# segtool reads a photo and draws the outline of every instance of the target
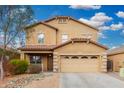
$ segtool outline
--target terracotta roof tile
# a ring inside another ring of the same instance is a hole
[[[108,48],[105,46],[94,41],[86,38],[72,38],[72,39],[62,44],[58,45],[55,47],[53,48],[55,49],[63,46],[68,44],[69,43],[74,42],[72,41],[76,42],[74,41],[78,42],[76,41],[82,41],[87,42],[85,41],[90,40],[88,41],[99,46],[107,50]]]
[[[87,42],[85,41],[90,40],[88,41],[99,46],[103,48],[108,49],[107,47],[100,44],[94,41],[84,38],[72,38],[72,39],[64,43],[57,45],[26,45],[25,47],[21,48],[18,49],[23,51],[27,50],[25,51],[38,51],[49,50],[53,50],[68,44],[72,42],[81,42],[79,41],[83,42],[81,41]]]
[[[109,55],[114,55],[122,53],[124,53],[124,45],[123,45],[119,47],[114,49],[108,50],[107,53]]]
[[[50,18],[44,21],[46,23],[55,19],[60,18],[67,18],[75,21],[79,23],[87,26],[98,31],[100,31],[98,29],[88,24],[81,21],[75,19],[69,16],[56,16],[52,18]]]
[[[51,50],[56,46],[54,45],[27,45],[25,46],[17,49],[21,50],[34,51],[39,51],[42,50],[40,51],[45,50]]]
[[[26,26],[25,29],[27,29],[31,27],[35,26],[39,24],[42,24],[46,26],[56,30],[57,32],[58,28],[52,26],[46,23],[39,21],[41,22],[39,22]]]

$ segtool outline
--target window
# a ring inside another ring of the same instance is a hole
[[[63,57],[66,59],[69,59],[69,57],[67,56]]]
[[[67,23],[67,19],[63,18],[59,18],[61,19],[58,19],[58,23],[63,24]]]
[[[86,56],[82,56],[81,59],[88,59],[88,57]]]
[[[33,64],[41,64],[41,56],[30,56],[30,63]]]
[[[76,56],[72,56],[72,59],[78,59],[78,57]]]
[[[43,44],[44,43],[44,39],[45,37],[43,33],[39,34],[38,35],[38,42],[39,44]]]
[[[67,34],[63,34],[62,37],[62,43],[66,42],[68,39],[68,35]]]
[[[97,57],[96,56],[92,56],[91,59],[97,59]]]

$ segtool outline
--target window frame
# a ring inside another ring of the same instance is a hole
[[[89,58],[93,59],[97,59],[99,57],[95,56],[92,56]]]
[[[30,64],[42,64],[42,57],[38,55],[30,55]],[[35,58],[38,57],[39,57],[39,59]],[[34,57],[34,58],[33,59],[33,57]],[[38,61],[39,61],[39,62],[38,63]]]
[[[88,59],[88,56],[81,56],[81,59]]]
[[[65,18],[59,18],[58,21],[59,24],[67,24],[67,19]]]
[[[71,59],[79,59],[79,57],[77,56],[72,56]]]
[[[37,38],[38,44],[43,44],[44,44],[45,40],[45,34],[43,33],[38,33]],[[43,43],[39,42],[39,36],[42,35],[43,35],[43,39],[42,42]]]
[[[64,59],[70,59],[70,57],[68,56],[64,56]]]
[[[69,37],[68,34],[62,34],[61,37],[61,42],[63,43],[67,42]],[[63,35],[66,35],[67,37],[67,39],[63,39]]]

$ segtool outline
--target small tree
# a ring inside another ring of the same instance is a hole
[[[1,34],[3,38],[2,39],[0,43],[3,47],[3,49],[0,61],[0,75],[1,81],[4,77],[4,72],[3,67],[4,57],[6,54],[6,52],[7,46],[11,46],[11,48],[14,44],[15,46],[15,43],[17,39],[16,39],[19,35],[21,33],[24,31],[24,28],[26,25],[31,23],[33,18],[33,12],[31,7],[29,6],[0,6],[0,36]]]

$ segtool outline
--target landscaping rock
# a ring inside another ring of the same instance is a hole
[[[31,74],[28,76],[22,77],[12,80],[8,81],[8,83],[3,87],[8,88],[22,88],[29,83],[35,80],[37,81],[43,79],[44,76],[43,73],[38,73],[40,74]]]

